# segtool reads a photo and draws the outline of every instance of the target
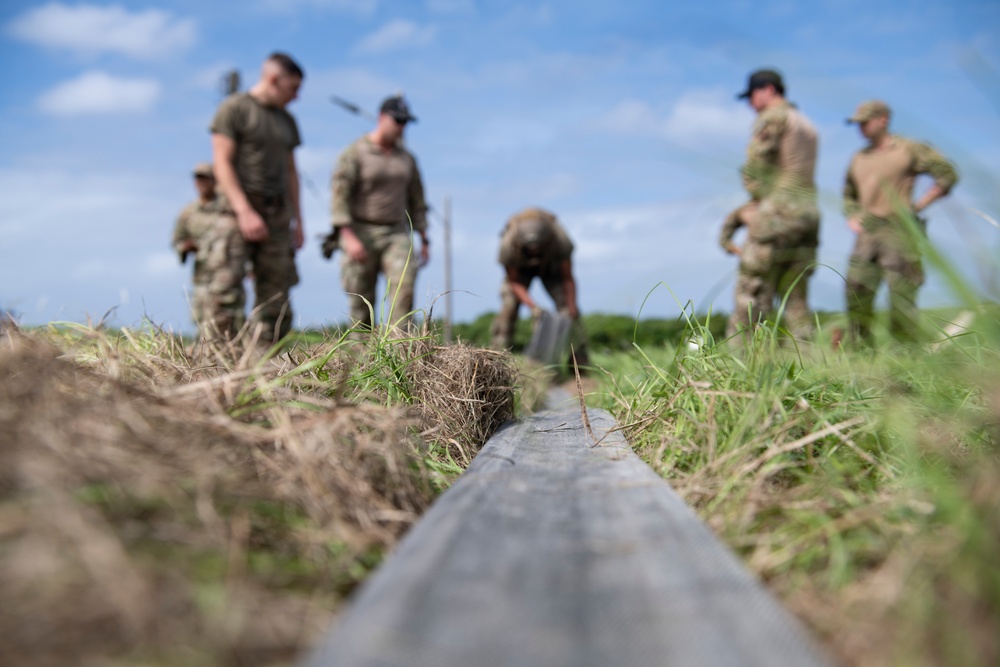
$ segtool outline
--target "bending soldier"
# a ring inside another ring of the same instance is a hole
[[[405,125],[416,120],[403,97],[395,96],[383,100],[375,129],[358,139],[339,156],[332,179],[332,224],[338,232],[338,243],[343,252],[341,263],[342,286],[348,296],[352,324],[370,328],[376,301],[376,283],[380,272],[385,275],[390,299],[390,320],[406,321],[413,309],[414,289],[418,266],[424,266],[429,259],[429,246],[423,185],[415,157],[402,146]],[[423,241],[419,258],[414,258],[411,232],[416,232]]]
[[[521,303],[531,309],[534,317],[542,310],[529,293],[531,282],[537,277],[555,304],[557,311],[573,320],[571,339],[579,366],[589,363],[586,336],[581,322],[577,301],[577,289],[572,267],[573,244],[554,214],[539,208],[528,208],[509,218],[501,237],[499,260],[505,271],[505,276],[501,289],[501,308],[492,325],[492,343],[495,348],[510,348]]]
[[[846,175],[843,204],[848,226],[857,236],[849,262],[846,296],[851,338],[856,342],[870,343],[875,295],[884,274],[888,284],[890,303],[890,333],[898,340],[914,340],[919,330],[919,313],[916,303],[917,290],[924,280],[919,240],[911,231],[924,234],[926,222],[917,216],[933,202],[949,193],[957,180],[956,169],[931,146],[891,134],[889,130],[891,111],[884,102],[873,100],[861,104],[847,123],[856,123],[869,144],[854,155]],[[934,177],[934,184],[913,204],[912,199],[915,178],[922,173]]]
[[[245,295],[242,280],[242,241],[233,217],[225,213],[223,202],[216,192],[216,183],[211,163],[199,163],[193,173],[199,197],[184,208],[178,217],[174,228],[172,244],[182,263],[186,262],[189,255],[193,255],[193,287],[190,304],[193,319],[198,328],[200,338],[222,344],[243,326]],[[231,262],[235,256],[237,264]]]
[[[741,296],[752,308],[738,306],[729,323],[730,336],[774,312],[774,300],[787,298],[784,312],[791,332],[797,338],[810,336],[814,328],[808,305],[808,280],[814,269],[819,238],[819,214],[814,176],[818,141],[816,131],[808,119],[784,98],[785,88],[781,75],[773,70],[759,70],[750,75],[747,90],[739,95],[739,99],[747,99],[757,115],[742,172],[744,187],[756,204],[753,224],[748,229],[748,242],[752,244],[754,257],[741,259],[741,265],[751,270],[748,260],[753,261],[752,275],[761,283],[758,292],[747,291]]]

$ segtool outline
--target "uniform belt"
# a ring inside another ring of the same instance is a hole
[[[246,196],[251,205],[269,208],[283,206],[285,202],[285,197],[283,194],[273,195],[266,195],[257,193],[247,192]]]

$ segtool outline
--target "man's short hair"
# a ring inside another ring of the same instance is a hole
[[[295,76],[304,80],[304,72],[300,65],[286,53],[280,52],[273,52],[266,60],[279,66],[285,74]]]

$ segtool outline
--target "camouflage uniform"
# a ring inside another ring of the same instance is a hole
[[[412,233],[425,231],[427,227],[424,193],[421,177],[415,158],[401,144],[388,151],[376,145],[365,135],[357,140],[340,155],[332,178],[331,224],[335,227],[349,226],[365,247],[367,258],[365,262],[356,262],[344,251],[341,260],[341,274],[342,286],[348,296],[350,317],[354,325],[372,327],[372,310],[379,311],[375,293],[378,273],[384,273],[387,283],[386,320],[390,322],[406,321],[413,308],[415,283],[419,261],[414,252]],[[341,235],[340,246],[344,250],[344,241]]]
[[[768,307],[774,302],[776,295],[775,282],[770,274],[774,265],[772,244],[756,242],[749,233],[739,252],[739,263],[734,298],[734,309],[727,324],[726,333],[727,338],[732,338],[742,330],[759,321],[770,311],[760,309],[761,305]],[[718,243],[726,252],[737,254],[737,249],[732,239],[740,228],[745,227],[749,229],[755,222],[758,202],[750,201],[729,214],[723,224]]]
[[[250,320],[260,327],[260,341],[266,344],[280,339],[290,331],[293,317],[289,296],[290,288],[299,283],[291,227],[292,210],[287,191],[288,177],[288,156],[301,142],[297,125],[293,117],[284,109],[262,105],[247,93],[237,93],[226,99],[219,108],[211,125],[211,132],[229,137],[236,143],[235,170],[248,201],[267,226],[269,237],[261,242],[244,242],[244,259],[253,271],[255,300]],[[227,264],[236,272],[238,249],[234,243]],[[241,267],[239,274],[240,283],[245,273]]]
[[[498,261],[505,269],[516,268],[517,282],[527,289],[536,277],[540,279],[544,288],[552,299],[558,312],[569,317],[569,303],[564,272],[565,262],[571,262],[573,244],[553,213],[537,208],[528,208],[516,214],[509,219],[502,233]],[[509,277],[505,275],[501,290],[501,308],[492,325],[492,347],[505,350],[511,346],[521,303],[511,288]],[[579,317],[574,320],[571,336],[571,341],[579,364],[589,364],[586,333]],[[540,222],[545,228],[537,254],[531,255],[524,251],[522,231],[522,225]]]
[[[219,343],[232,337],[243,326],[245,295],[242,279],[245,256],[245,247],[234,217],[225,210],[224,200],[217,196],[210,201],[195,200],[183,209],[176,222],[173,237],[173,246],[184,262],[189,251],[194,253],[193,286],[191,298],[192,317],[199,330],[201,338]],[[187,250],[189,242],[194,244],[195,250]]]
[[[760,112],[755,122],[742,171],[744,186],[755,203],[754,224],[748,226],[747,247],[741,260],[736,292],[736,306],[727,329],[733,333],[769,316],[774,310],[775,299],[787,298],[784,311],[791,332],[796,338],[808,337],[814,330],[808,304],[808,280],[814,269],[819,239],[819,214],[814,177],[817,149],[816,131],[806,117],[787,101],[782,100]],[[752,304],[752,314],[748,317],[748,304]]]
[[[913,340],[919,328],[919,313],[916,303],[916,294],[924,279],[919,242],[912,234],[905,218],[914,220],[920,233],[925,232],[925,221],[913,214],[911,200],[916,175],[929,173],[944,193],[948,193],[957,181],[957,171],[944,157],[929,145],[890,135],[878,150],[869,146],[855,153],[847,173],[843,193],[844,213],[849,218],[860,216],[862,227],[849,260],[846,295],[851,334],[855,340],[870,343],[875,294],[884,274],[888,284],[890,301],[890,332],[897,340]]]

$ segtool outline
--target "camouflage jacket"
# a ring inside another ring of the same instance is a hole
[[[426,213],[427,209],[420,172],[414,156],[400,145],[386,151],[377,146],[365,135],[349,146],[339,157],[332,178],[331,222],[334,227],[346,226],[354,222],[391,225],[409,221],[416,232],[427,229]]]
[[[194,200],[184,207],[176,220],[173,232],[172,243],[174,250],[180,253],[188,241],[193,242],[195,246],[199,246],[199,241],[212,227],[220,214],[224,209],[224,201],[217,196],[208,202],[204,203],[199,199]]]
[[[788,201],[795,204],[807,204],[816,202],[816,190],[814,180],[818,141],[817,134],[809,120],[791,104],[783,101],[759,112],[753,127],[751,139],[748,145],[746,161],[741,170],[744,186],[751,198],[758,201],[769,198]]]
[[[501,240],[498,258],[499,263],[505,267],[524,270],[555,271],[563,261],[571,258],[574,248],[573,244],[565,230],[559,223],[555,215],[541,208],[528,208],[510,217],[501,234]],[[548,232],[538,255],[530,256],[525,253],[519,241],[520,225],[529,220],[540,220],[547,228]]]
[[[733,239],[738,230],[745,226],[749,228],[753,221],[756,212],[757,204],[754,200],[744,204],[731,212],[724,220],[720,233],[718,241],[723,250],[727,252],[732,252],[733,246]]]

